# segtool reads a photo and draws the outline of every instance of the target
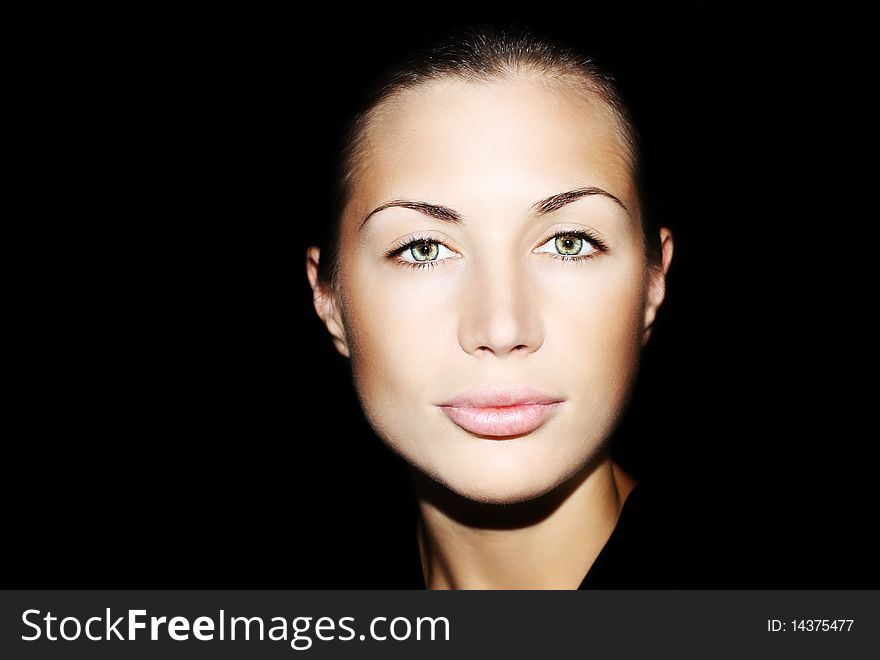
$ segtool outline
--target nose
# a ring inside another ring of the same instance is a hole
[[[478,356],[491,353],[499,357],[518,353],[526,355],[535,351],[543,344],[543,329],[535,293],[530,288],[525,270],[513,260],[509,260],[506,265],[499,266],[497,261],[474,270],[466,285],[468,290],[463,297],[465,302],[459,328],[459,344],[466,353]]]

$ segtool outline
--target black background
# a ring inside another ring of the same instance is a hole
[[[869,305],[845,255],[854,238],[840,230],[848,215],[827,201],[828,173],[841,165],[824,151],[846,127],[829,119],[840,100],[823,37],[804,28],[805,14],[722,3],[694,2],[569,8],[548,5],[524,14],[430,9],[430,13],[291,15],[103,16],[56,16],[27,24],[34,41],[20,60],[23,154],[14,180],[20,183],[21,266],[12,271],[9,356],[13,366],[4,470],[6,587],[391,587],[409,537],[413,505],[402,466],[362,421],[345,360],[336,354],[311,305],[303,250],[326,217],[335,132],[369,77],[429,37],[457,25],[515,18],[578,43],[616,73],[645,136],[646,152],[677,245],[666,297],[630,409],[615,439],[615,454],[636,476],[660,482],[683,507],[669,516],[719,540],[724,554],[704,558],[705,577],[660,586],[747,587],[880,587],[871,532],[876,505],[868,449],[877,432],[856,422],[855,411],[868,407],[867,336],[850,314]]]

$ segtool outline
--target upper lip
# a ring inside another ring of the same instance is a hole
[[[438,405],[442,407],[465,407],[476,408],[509,407],[520,405],[546,405],[561,402],[562,398],[550,395],[529,387],[519,386],[496,387],[484,386],[468,390]]]

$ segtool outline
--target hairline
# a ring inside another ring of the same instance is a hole
[[[537,80],[553,86],[556,90],[577,91],[586,101],[593,102],[597,99],[612,119],[638,192],[636,179],[639,166],[638,140],[633,123],[626,108],[613,86],[606,83],[601,73],[586,71],[587,63],[579,65],[575,62],[557,62],[549,64],[543,62],[526,60],[500,63],[496,66],[485,70],[445,70],[419,74],[408,79],[393,79],[380,90],[369,107],[354,117],[347,132],[349,137],[344,147],[342,176],[339,183],[343,195],[333,220],[340,229],[351,199],[352,185],[359,171],[358,163],[364,160],[367,153],[368,134],[378,115],[407,93],[426,88],[439,82],[457,80],[471,84],[489,84],[521,78]],[[334,290],[339,290],[341,260],[335,258],[329,280]],[[337,244],[332,246],[333,254],[338,254],[341,231],[337,231]]]
[[[603,107],[609,111],[626,152],[627,161],[633,171],[637,165],[636,137],[633,125],[616,93],[603,83],[600,76],[567,64],[543,65],[539,63],[524,62],[509,64],[492,71],[446,71],[428,74],[411,82],[393,82],[384,88],[371,106],[357,117],[350,132],[352,138],[345,155],[345,185],[349,185],[356,171],[354,163],[363,157],[368,132],[378,115],[406,94],[423,89],[440,82],[457,80],[469,84],[488,84],[519,79],[528,79],[544,82],[558,91],[577,91],[585,101],[594,102],[597,98]]]

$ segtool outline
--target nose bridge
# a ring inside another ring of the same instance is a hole
[[[505,259],[485,259],[471,265],[467,285],[470,290],[459,330],[459,343],[467,353],[474,354],[490,352],[500,356],[515,352],[531,353],[538,349],[543,341],[538,301],[530,285],[525,263],[515,258],[509,257]]]

